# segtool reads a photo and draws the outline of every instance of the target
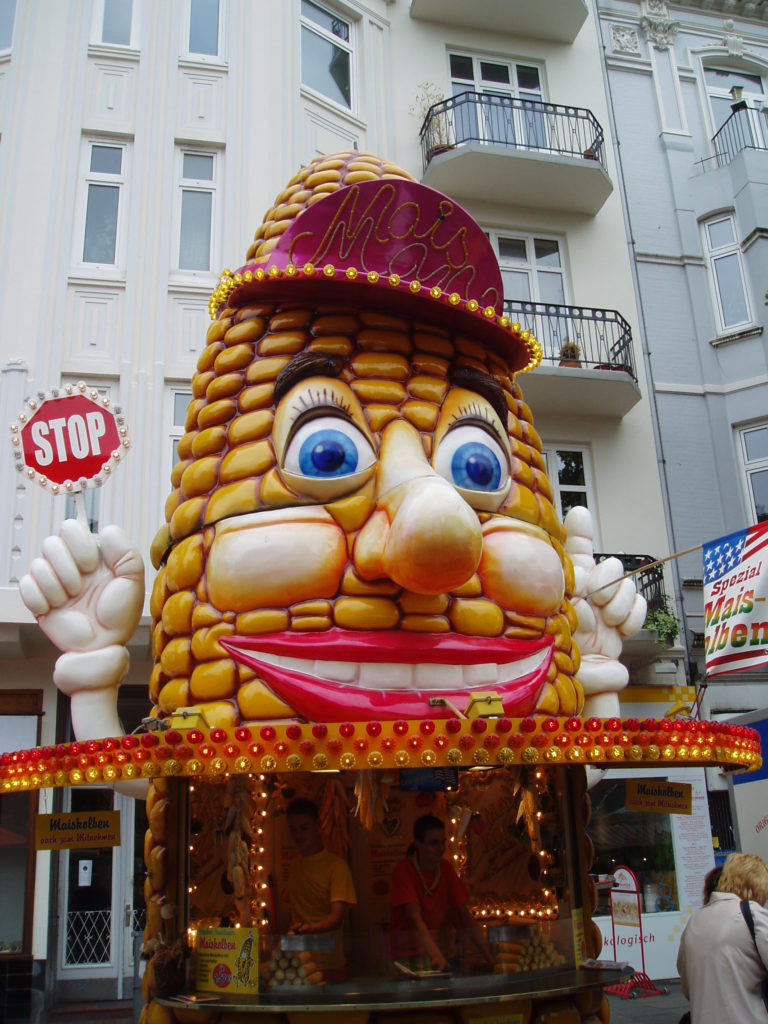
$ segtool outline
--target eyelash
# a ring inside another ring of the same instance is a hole
[[[486,408],[478,403],[472,402],[458,409],[453,416],[449,424],[448,429],[452,429],[457,426],[462,422],[468,420],[482,420],[484,424],[497,440],[501,440],[497,427],[490,414]]]
[[[298,396],[302,406],[294,406],[293,411],[297,417],[312,408],[318,408],[327,407],[334,405],[342,411],[346,416],[351,416],[351,405],[332,391],[329,392],[328,388],[323,388],[322,392],[318,389],[314,394],[310,388]]]

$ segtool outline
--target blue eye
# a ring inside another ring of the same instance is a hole
[[[468,422],[452,428],[443,436],[433,458],[433,464],[436,471],[464,493],[466,499],[473,507],[494,510],[503,498],[501,493],[509,482],[509,458],[499,441],[486,429]]]
[[[342,480],[370,469],[375,464],[375,455],[367,438],[359,427],[349,420],[340,416],[329,414],[311,419],[299,426],[288,444],[283,461],[283,469],[288,473],[307,482],[316,482]]]
[[[316,429],[308,435],[301,445],[298,454],[298,466],[303,475],[314,477],[339,477],[355,472],[359,461],[359,456],[357,448],[353,441],[339,430],[331,429]]]
[[[455,451],[451,460],[451,473],[455,484],[460,487],[475,490],[494,491],[499,488],[501,481],[501,466],[496,455],[488,444],[472,441],[463,444]]]

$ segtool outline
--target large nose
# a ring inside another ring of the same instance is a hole
[[[419,433],[406,421],[398,420],[387,425],[382,435],[377,482],[378,525],[376,529],[380,571],[404,588],[417,593],[434,594],[457,588],[467,582],[477,568],[482,554],[482,532],[477,516],[447,480],[435,472],[427,461]]]

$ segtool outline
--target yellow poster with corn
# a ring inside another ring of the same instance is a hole
[[[199,929],[196,940],[196,990],[203,992],[212,992],[220,994],[253,994],[258,992],[259,973],[258,966],[258,933],[255,929],[243,928]]]

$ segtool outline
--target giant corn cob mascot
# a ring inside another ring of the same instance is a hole
[[[501,275],[485,235],[461,208],[375,156],[348,153],[312,162],[277,197],[237,274],[225,272],[211,300],[212,323],[198,366],[163,526],[154,543],[152,703],[159,719],[188,706],[201,707],[211,727],[290,720],[324,722],[450,717],[465,711],[473,691],[495,692],[507,716],[582,714],[586,691],[593,715],[615,715],[626,672],[618,661],[622,639],[641,628],[646,608],[630,580],[603,586],[622,572],[616,560],[594,566],[588,513],[574,510],[569,541],[553,506],[541,445],[515,374],[536,367],[541,352],[535,339],[503,315]],[[138,621],[144,595],[142,562],[124,535],[113,528],[92,539],[71,521],[47,545],[22,585],[23,596],[43,628],[65,652],[57,664],[56,683],[72,697],[77,738],[116,735],[115,697],[127,665],[124,645]],[[159,862],[165,839],[160,825],[149,841],[149,856]],[[162,785],[153,784],[149,814],[164,802]],[[149,931],[159,923],[150,901]]]

